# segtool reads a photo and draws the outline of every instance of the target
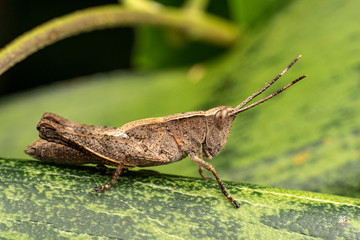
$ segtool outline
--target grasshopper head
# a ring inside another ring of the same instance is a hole
[[[207,127],[205,140],[203,144],[203,151],[206,157],[210,158],[213,156],[217,155],[219,151],[223,148],[226,142],[229,135],[232,124],[236,116],[234,114],[230,114],[234,111],[234,108],[226,106],[221,106],[219,107],[213,108],[207,111],[206,113]]]

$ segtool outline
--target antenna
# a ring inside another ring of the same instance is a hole
[[[245,111],[268,100],[282,92],[293,85],[308,76],[304,75],[298,78],[282,88],[273,93],[266,97],[246,107],[243,107],[263,92],[273,84],[289,69],[301,58],[301,55],[300,55],[292,61],[284,70],[280,73],[270,82],[265,85],[262,89],[255,93],[250,96],[235,108],[235,111],[230,115],[236,115],[241,112]]]

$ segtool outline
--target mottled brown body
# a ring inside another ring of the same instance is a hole
[[[229,196],[215,170],[210,164],[204,161],[201,157],[211,158],[219,153],[224,146],[228,138],[232,124],[237,114],[263,102],[278,94],[306,76],[301,77],[269,96],[249,106],[243,107],[271,85],[297,61],[299,56],[285,70],[258,92],[252,95],[235,108],[224,106],[216,107],[206,111],[197,111],[177,114],[161,117],[144,119],[128,123],[119,128],[91,126],[75,123],[53,113],[45,113],[37,126],[39,133],[40,139],[31,144],[25,152],[29,155],[42,161],[60,164],[72,164],[76,165],[89,163],[110,165],[117,167],[113,178],[109,184],[95,188],[96,191],[104,191],[110,188],[115,182],[121,170],[136,167],[144,167],[168,164],[181,160],[188,156],[195,162],[199,164],[200,175],[204,178],[202,167],[212,172],[219,184],[224,195],[239,208],[239,204]]]
[[[44,161],[65,164],[76,164],[97,163],[101,160],[109,165],[117,166],[120,159],[127,154],[124,164],[125,168],[153,166],[167,164],[183,159],[191,152],[198,153],[202,150],[206,157],[210,158],[218,153],[223,147],[227,139],[234,117],[227,117],[228,113],[234,108],[221,106],[207,111],[198,111],[155,118],[144,119],[128,123],[119,128],[89,126],[72,122],[55,114],[49,113],[44,114],[37,127],[42,138],[29,146],[27,153],[34,157]],[[223,139],[217,142],[216,139]]]

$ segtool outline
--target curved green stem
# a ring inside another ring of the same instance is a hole
[[[191,17],[182,10],[174,8],[157,5],[153,8],[148,9],[134,8],[128,8],[118,5],[107,5],[109,6],[94,7],[75,12],[49,21],[25,33],[14,40],[0,51],[0,75],[14,65],[40,49],[66,38],[72,36],[82,33],[97,30],[122,26],[145,25],[154,25],[172,28],[182,32],[192,39],[205,41],[210,43],[224,46],[228,46],[234,43],[237,37],[237,29],[229,23],[221,19],[214,16],[207,15]]]
[[[209,0],[187,0],[184,5],[184,7],[192,10],[193,11],[204,11],[204,10],[207,6],[209,2]]]

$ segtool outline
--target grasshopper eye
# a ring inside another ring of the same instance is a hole
[[[220,129],[221,129],[225,126],[229,113],[227,109],[223,109],[218,111],[215,113],[215,120],[216,126]]]

